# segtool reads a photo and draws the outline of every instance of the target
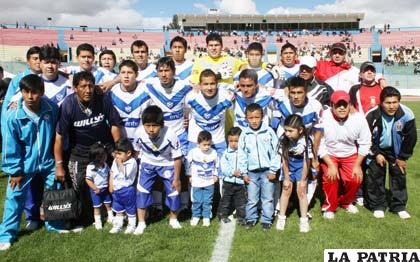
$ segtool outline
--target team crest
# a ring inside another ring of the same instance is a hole
[[[402,131],[403,127],[403,125],[401,121],[397,121],[395,125],[396,129],[397,132]]]
[[[164,170],[163,177],[167,179],[171,178],[172,174],[173,173],[169,170],[166,170],[165,172]]]
[[[173,107],[173,103],[171,102],[167,102],[167,104],[166,104],[168,108],[172,108]]]
[[[65,97],[61,94],[57,94],[56,97],[57,100],[60,101]]]
[[[207,169],[208,168],[208,164],[206,163],[204,163],[203,166],[204,169]]]
[[[126,106],[125,109],[126,112],[130,113],[132,109],[131,106]]]
[[[207,120],[211,118],[211,114],[209,113],[205,113],[204,116],[204,118],[208,119]]]

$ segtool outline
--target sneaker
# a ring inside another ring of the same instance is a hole
[[[190,222],[190,225],[193,226],[193,227],[198,225],[200,218],[196,217],[193,217]]]
[[[278,216],[277,222],[276,225],[276,229],[282,231],[285,229],[286,220],[286,216]]]
[[[101,221],[96,221],[94,224],[96,229],[99,230],[101,230],[103,228],[102,223]]]
[[[82,232],[84,228],[83,226],[78,226],[74,227],[72,230],[71,228],[71,232],[78,233]]]
[[[401,219],[407,219],[411,218],[410,214],[406,211],[405,210],[403,211],[398,212],[398,214]]]
[[[334,219],[335,215],[335,213],[330,211],[327,211],[323,213],[324,220],[325,219],[330,219],[328,220]]]
[[[107,219],[107,223],[112,224],[113,222],[113,217],[108,216]]]
[[[209,227],[210,225],[210,219],[208,218],[203,218],[203,226],[205,227]]]
[[[384,211],[380,210],[375,210],[373,213],[373,215],[374,217],[379,219],[380,218],[384,218],[385,214],[384,215]]]
[[[248,229],[249,229],[255,226],[256,225],[256,221],[247,221],[245,224],[245,228]]]
[[[135,226],[127,226],[126,231],[125,229],[124,234],[133,234],[135,232],[136,228]]]
[[[313,218],[311,214],[308,212],[307,213],[308,220],[309,218],[311,220]]]
[[[309,220],[307,217],[305,218],[300,218],[300,226],[299,224],[300,232],[302,233],[306,233],[310,231]]]
[[[346,208],[345,208],[347,212],[351,214],[355,214],[359,212],[357,207],[351,204]]]
[[[231,219],[227,217],[223,217],[222,219],[221,217],[221,222],[225,224],[231,223],[232,220]]]
[[[170,219],[169,221],[169,225],[174,229],[181,229],[182,227],[177,219]]]
[[[271,224],[269,223],[261,223],[261,224],[263,231],[267,231],[271,228]]]
[[[146,224],[143,222],[139,222],[134,232],[132,233],[135,235],[139,235],[143,234],[146,227]]]
[[[38,229],[39,225],[39,222],[37,221],[28,221],[26,225],[26,230],[30,231],[34,231]]]
[[[8,250],[11,246],[11,243],[7,242],[2,242],[4,243],[0,243],[0,251],[4,251]]]
[[[122,228],[122,227],[118,225],[114,225],[110,231],[109,232],[109,233],[114,234],[121,232]]]
[[[362,197],[358,197],[356,200],[356,204],[359,206],[364,206],[364,198]]]

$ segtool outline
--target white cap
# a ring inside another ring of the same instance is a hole
[[[305,65],[309,67],[309,68],[313,68],[316,67],[317,62],[315,58],[312,56],[304,56],[299,58],[300,62],[300,65]]]

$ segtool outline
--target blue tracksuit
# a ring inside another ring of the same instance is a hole
[[[249,126],[241,133],[238,148],[239,152],[238,155],[239,169],[242,175],[250,177],[250,182],[247,187],[248,197],[246,208],[246,221],[256,222],[258,218],[258,212],[257,208],[260,201],[262,208],[261,223],[271,224],[274,211],[273,201],[274,187],[274,183],[268,179],[267,175],[276,173],[280,168],[280,157],[276,151],[278,139],[274,132],[267,124],[263,123],[258,130],[252,130]]]
[[[47,190],[53,186],[55,174],[55,169],[54,158],[52,154],[52,142],[55,132],[55,126],[58,119],[58,107],[46,98],[41,97],[41,110],[37,115],[38,119],[30,118],[23,108],[23,99],[19,100],[17,109],[10,110],[6,117],[3,140],[5,145],[2,157],[2,168],[4,173],[11,176],[18,175],[23,175],[20,188],[16,187],[12,190],[8,182],[5,202],[4,205],[3,222],[0,226],[0,242],[13,242],[15,239],[19,230],[21,217],[29,184],[34,176],[42,176],[45,181],[45,186]],[[51,224],[46,223],[47,229],[52,230],[54,229]]]

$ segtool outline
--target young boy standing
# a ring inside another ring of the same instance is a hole
[[[190,181],[192,188],[192,215],[191,226],[195,226],[198,224],[200,217],[203,217],[203,226],[207,227],[210,226],[210,219],[212,215],[211,210],[213,201],[214,183],[218,181],[218,157],[216,151],[211,148],[212,142],[212,137],[210,132],[206,131],[201,131],[198,135],[197,141],[198,146],[190,151],[187,157],[187,173],[190,177]]]
[[[256,224],[258,217],[258,203],[261,201],[262,212],[261,219],[263,230],[267,230],[271,228],[274,209],[273,203],[274,183],[276,177],[276,173],[280,168],[279,156],[276,150],[278,139],[275,133],[263,120],[264,115],[262,107],[255,103],[247,105],[245,113],[246,119],[249,125],[243,132],[240,137],[238,151],[239,170],[244,180],[248,185],[248,199],[246,207],[246,227],[251,228]]]
[[[181,228],[176,213],[180,206],[179,191],[180,193],[180,178],[182,151],[181,153],[180,143],[176,134],[173,130],[164,125],[164,118],[162,110],[156,106],[150,106],[143,111],[142,118],[143,128],[140,129],[135,143],[137,150],[142,152],[141,164],[137,188],[137,210],[139,223],[134,233],[136,235],[143,234],[145,227],[146,229],[145,218],[146,208],[153,204],[153,200],[151,191],[158,175],[162,178],[166,194],[166,204],[170,210],[170,218],[169,223],[172,228],[176,229]]]
[[[19,100],[16,109],[12,109],[7,113],[7,117],[4,136],[5,147],[2,156],[2,166],[3,172],[9,176],[5,201],[4,205],[3,222],[0,226],[0,250],[6,250],[10,248],[12,242],[16,240],[20,225],[21,218],[28,189],[32,179],[37,176],[42,176],[45,181],[45,187],[48,189],[53,187],[55,172],[55,164],[52,152],[52,142],[55,132],[55,128],[58,118],[58,109],[56,105],[48,99],[43,97],[44,91],[44,85],[42,80],[38,75],[31,74],[22,78],[19,84],[23,99]],[[47,229],[63,232],[50,224],[46,222]],[[59,223],[55,222],[57,227]]]

